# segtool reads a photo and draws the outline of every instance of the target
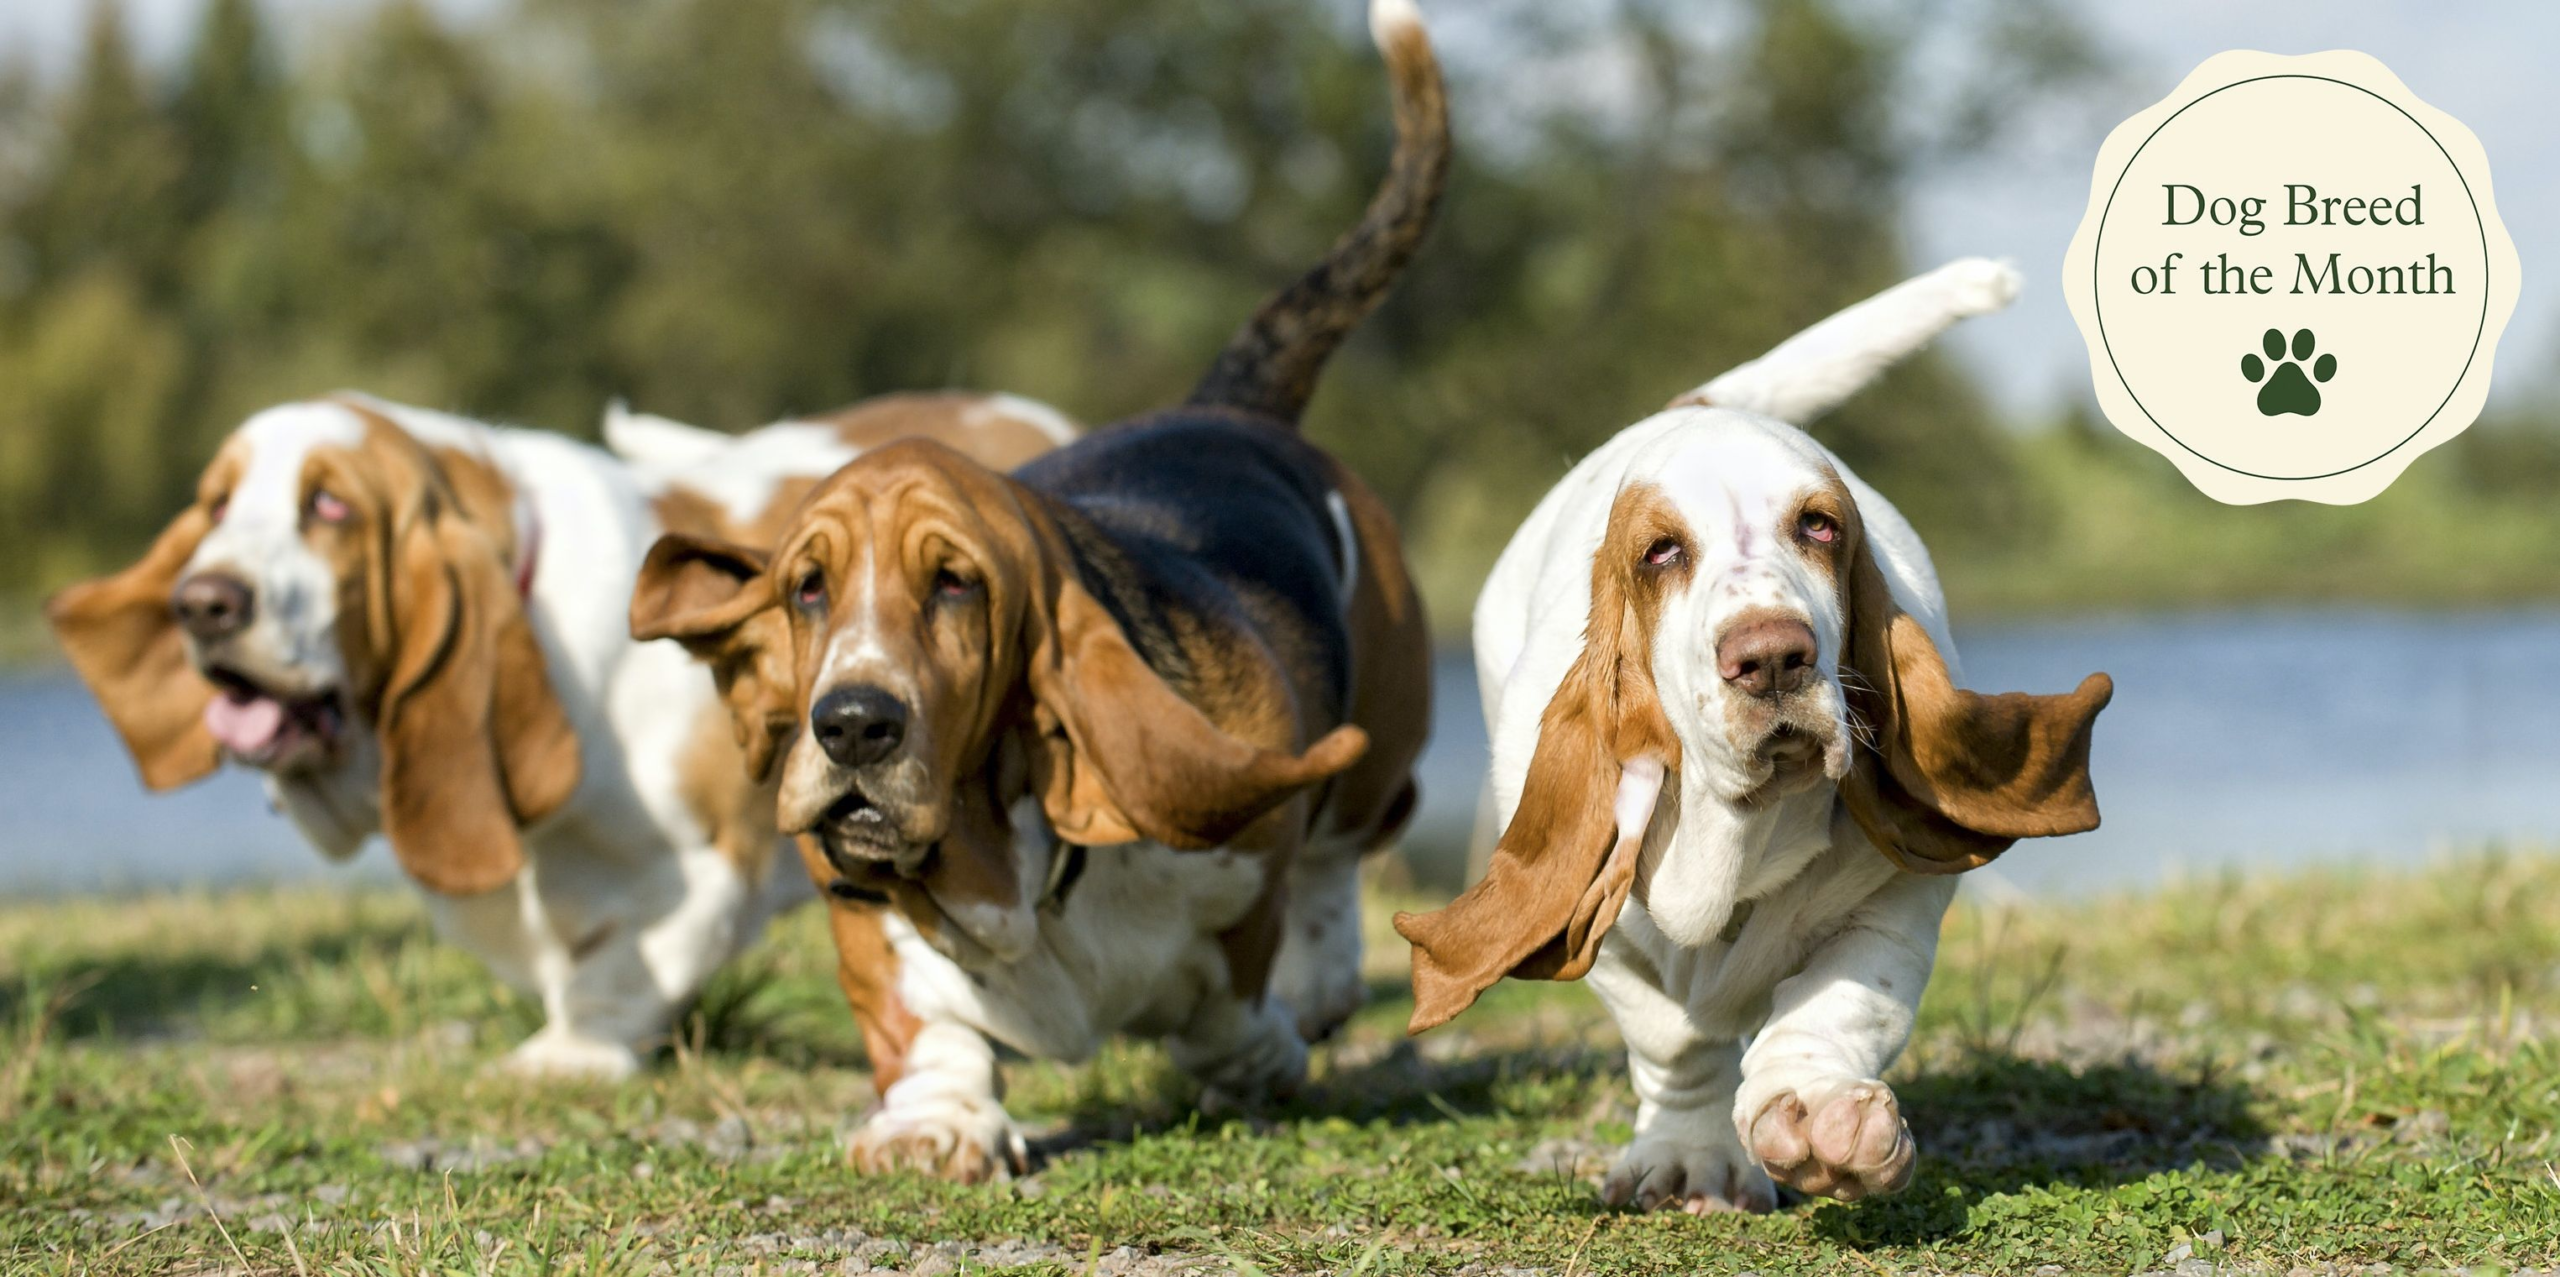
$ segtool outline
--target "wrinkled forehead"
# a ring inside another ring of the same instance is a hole
[[[995,537],[995,518],[1013,504],[995,476],[972,473],[974,468],[931,451],[900,444],[858,458],[813,487],[778,539],[779,559],[844,557],[881,541],[907,551],[915,538],[958,538],[970,542],[970,548],[990,552],[1003,547],[984,543]]]
[[[325,453],[354,454],[380,425],[339,404],[305,403],[268,409],[250,418],[233,434],[208,472],[208,481],[227,490],[226,522],[234,518],[263,519],[280,515],[291,516],[298,510],[312,458]]]
[[[1840,482],[1827,454],[1798,429],[1731,410],[1695,409],[1696,418],[1665,435],[1637,460],[1637,472],[1648,476],[1682,518],[1700,537],[1746,535],[1790,514],[1808,494],[1836,488]]]

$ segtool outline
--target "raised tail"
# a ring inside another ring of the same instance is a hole
[[[2022,280],[2010,264],[1979,258],[1957,260],[1841,310],[1778,345],[1763,356],[1731,370],[1674,400],[1673,405],[1702,404],[1750,411],[1801,425],[1827,412],[1960,319],[2001,309],[2015,298]]]
[[[1305,275],[1267,300],[1227,344],[1189,398],[1191,403],[1241,408],[1295,423],[1311,396],[1324,363],[1348,333],[1374,309],[1411,258],[1431,224],[1446,178],[1450,153],[1445,92],[1438,62],[1414,0],[1371,0],[1371,33],[1390,71],[1397,138],[1388,173],[1361,220]]]

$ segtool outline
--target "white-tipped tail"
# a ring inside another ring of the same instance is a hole
[[[1369,20],[1373,41],[1382,49],[1392,46],[1398,33],[1408,30],[1419,30],[1423,28],[1423,20],[1414,0],[1372,0],[1369,11]]]
[[[632,412],[622,400],[616,399],[607,404],[601,429],[607,448],[626,461],[674,473],[717,455],[733,441],[729,436],[653,414]]]
[[[1979,258],[1957,260],[1844,309],[1783,342],[1763,356],[1720,375],[1677,401],[1741,409],[1799,425],[1810,421],[1839,404],[1960,319],[2001,309],[2015,299],[2022,282],[2018,271],[2008,263]]]

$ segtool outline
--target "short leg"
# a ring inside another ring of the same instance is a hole
[[[634,1074],[642,1064],[637,1047],[664,1030],[669,1009],[640,957],[635,935],[611,919],[586,920],[588,931],[564,939],[552,915],[541,908],[530,871],[509,888],[466,897],[427,896],[429,908],[440,935],[483,960],[504,983],[541,1002],[545,1025],[508,1055],[503,1067],[524,1076],[617,1080]]]
[[[1734,1131],[1729,1116],[1740,1075],[1740,1045],[1701,1033],[1683,1006],[1663,992],[1632,952],[1610,945],[1593,968],[1589,982],[1615,1018],[1628,1047],[1631,1078],[1639,1101],[1633,1140],[1603,1184],[1605,1203],[1647,1210],[1679,1208],[1694,1214],[1733,1211],[1765,1212],[1775,1208],[1774,1188]]]
[[[1905,1046],[1934,960],[1938,925],[1953,891],[1953,881],[1905,876],[1894,880],[1852,918],[1848,927],[1813,953],[1800,971],[1774,989],[1772,1013],[1742,1059],[1743,1080],[1732,1111],[1732,1125],[1770,1175],[1803,1193],[1851,1201],[1898,1191],[1909,1183],[1917,1163],[1917,1149],[1891,1090],[1879,1077]]]
[[[968,1184],[1000,1179],[1028,1170],[1027,1145],[1000,1102],[1000,1082],[993,1048],[980,1033],[949,1021],[927,1021],[915,1033],[906,1056],[904,1074],[883,1093],[881,1105],[852,1137],[850,1154],[857,1170],[869,1174],[909,1170]]]
[[[1265,997],[1249,1003],[1220,989],[1206,997],[1188,1025],[1166,1043],[1174,1064],[1203,1083],[1202,1108],[1212,1111],[1251,1107],[1294,1095],[1304,1082],[1308,1054],[1293,1015],[1275,999]]]
[[[1292,866],[1283,933],[1270,980],[1271,995],[1290,1009],[1302,1041],[1324,1041],[1364,1003],[1366,992],[1361,970],[1362,948],[1358,851],[1352,847],[1318,847],[1304,851]]]
[[[769,910],[725,856],[709,847],[694,847],[639,869],[617,859],[554,848],[530,865],[511,888],[464,899],[434,898],[438,928],[486,961],[507,981],[541,999],[545,1025],[508,1057],[507,1068],[528,1075],[620,1079],[638,1071],[646,1054],[664,1041],[676,1014],[697,996],[708,977],[753,938]]]
[[[512,1052],[506,1062],[508,1069],[529,1076],[621,1080],[639,1071],[643,1051],[664,1038],[675,1008],[658,987],[635,935],[615,929],[596,937],[582,950],[557,949],[542,956],[535,965],[546,1025]]]
[[[859,1029],[874,1076],[874,1083],[883,1096],[904,1077],[914,1040],[923,1025],[898,996],[896,985],[900,968],[898,957],[882,926],[882,907],[851,901],[829,901],[829,921],[838,956],[838,979]]]

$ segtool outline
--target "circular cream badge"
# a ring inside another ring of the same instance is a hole
[[[2112,131],[2097,161],[2090,207],[2065,259],[2065,293],[2089,347],[2099,404],[2118,429],[2167,456],[2205,494],[2236,505],[2291,497],[2347,505],[2377,495],[2423,452],[2457,435],[2476,418],[2488,394],[2495,344],[2518,299],[2518,256],[2493,206],[2485,153],[2466,127],[2417,98],[2375,58],[2348,50],[2293,57],[2235,50],[2207,60],[2169,96]]]

